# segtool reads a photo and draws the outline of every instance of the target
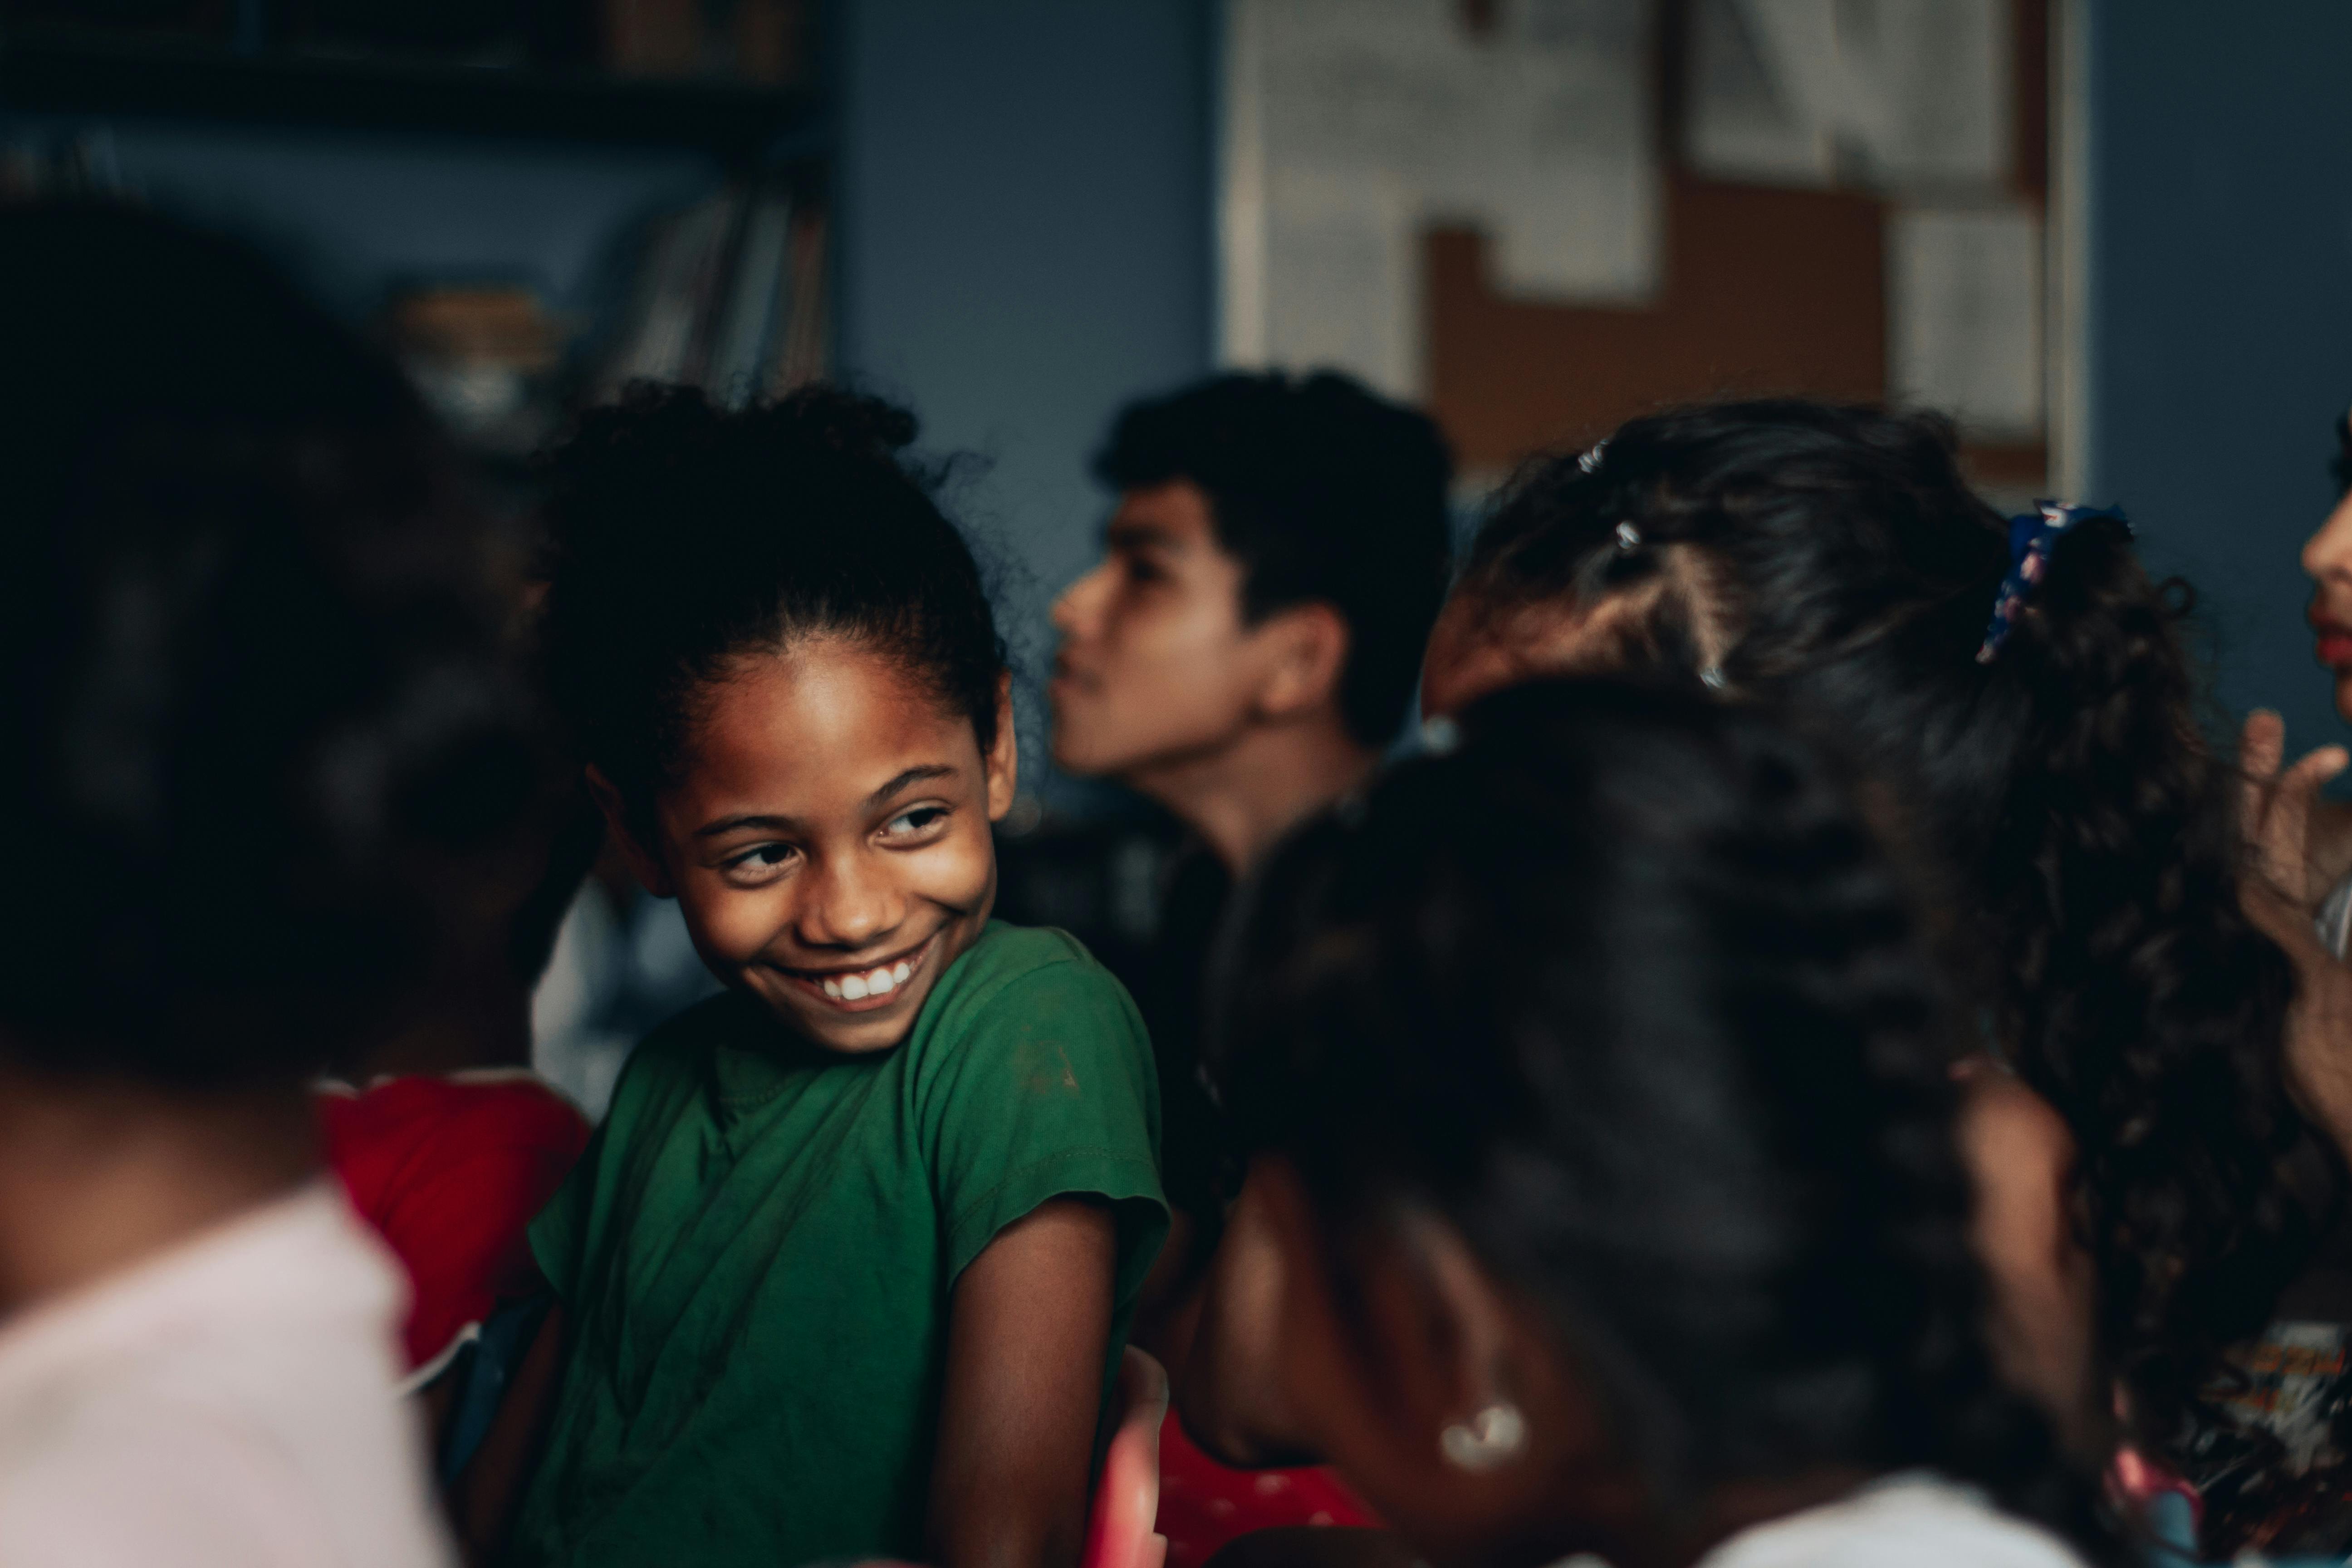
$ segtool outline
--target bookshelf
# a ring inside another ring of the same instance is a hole
[[[625,78],[582,68],[252,54],[194,44],[83,37],[0,34],[0,111],[131,117],[688,148],[737,165],[817,157],[825,151],[826,132],[818,93],[808,88],[708,79]]]
[[[229,213],[269,247],[290,235],[340,268],[370,276],[365,325],[396,354],[455,433],[493,468],[516,472],[572,408],[614,395],[632,377],[700,384],[725,400],[780,393],[824,374],[831,361],[830,122],[818,80],[815,0],[0,0],[0,200],[79,191]],[[551,157],[602,225],[600,262],[550,267],[557,248],[502,220],[497,191],[528,181]],[[449,197],[430,215],[438,237],[421,248],[368,211],[367,182],[397,166],[409,192],[445,179]],[[352,169],[353,185],[331,195],[278,176],[289,149]],[[197,127],[248,127],[263,134],[165,158],[154,156]],[[681,175],[645,208],[614,193],[636,189],[649,153]]]

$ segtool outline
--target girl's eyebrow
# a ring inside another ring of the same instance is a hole
[[[908,769],[868,795],[866,802],[868,806],[877,805],[914,784],[936,778],[953,775],[955,769],[942,764],[925,764]]]
[[[744,828],[762,828],[788,831],[799,826],[797,818],[775,814],[741,814],[715,820],[694,830],[692,837],[702,838],[718,837]],[[865,805],[870,809],[917,783],[954,775],[957,770],[946,764],[921,764],[904,771],[867,795]]]
[[[717,837],[743,828],[755,827],[789,831],[797,826],[796,819],[778,815],[743,814],[716,820],[694,830],[693,837],[698,838]]]

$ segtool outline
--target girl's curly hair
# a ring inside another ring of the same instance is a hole
[[[1925,1466],[1980,1485],[2005,1507],[2074,1540],[2095,1561],[2116,1556],[2088,1480],[2060,1457],[2046,1416],[1997,1382],[1984,1338],[1984,1283],[1969,1242],[1972,1195],[1954,1135],[1959,1106],[1938,987],[1903,889],[1836,769],[1765,712],[1635,684],[1592,680],[1521,686],[1472,707],[1458,751],[1400,765],[1357,806],[1305,831],[1271,861],[1225,950],[1221,1060],[1227,1093],[1251,1144],[1287,1155],[1308,1187],[1343,1284],[1366,1267],[1359,1241],[1413,1209],[1443,1215],[1497,1277],[1549,1309],[1660,1511],[1672,1514],[1720,1485],[1848,1466],[1880,1474]]]
[[[1474,546],[1461,592],[1496,613],[1539,603],[1643,594],[1625,650],[1657,668],[1776,703],[1850,754],[1891,805],[1937,893],[1940,943],[1999,1052],[2063,1115],[2077,1140],[2079,1214],[2099,1273],[2101,1346],[2129,1388],[2140,1439],[2174,1444],[2201,1385],[2225,1372],[2221,1348],[2257,1331],[2332,1217],[2342,1166],[2294,1108],[2282,1075],[2282,1034],[2294,984],[2288,961],[2242,913],[2231,771],[2200,735],[2197,681],[2179,628],[2194,603],[2185,584],[2151,582],[2116,520],[2084,521],[2059,539],[2028,606],[1994,658],[1977,657],[2010,559],[2003,520],[1967,488],[1949,424],[1934,417],[1776,400],[1695,408],[1632,420],[1588,460],[1548,459],[1525,471]]]
[[[905,458],[918,430],[913,414],[881,400],[820,384],[734,412],[712,405],[699,389],[635,384],[615,405],[589,410],[545,460],[548,594],[542,635],[551,694],[585,759],[604,772],[637,816],[671,774],[698,715],[701,694],[736,658],[818,634],[846,637],[894,661],[950,711],[969,717],[983,753],[994,741],[1006,653],[974,553],[934,499],[935,479]]]

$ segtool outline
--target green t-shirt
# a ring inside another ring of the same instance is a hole
[[[1001,1230],[1058,1194],[1095,1194],[1113,1202],[1118,1241],[1110,1369],[1116,1366],[1135,1297],[1167,1228],[1157,1168],[1159,1112],[1150,1048],[1136,1009],[1120,984],[1066,933],[994,923],[941,977],[902,1046],[866,1057],[831,1054],[804,1042],[757,1001],[732,992],[693,1007],[650,1036],[631,1057],[602,1126],[572,1177],[530,1230],[534,1253],[569,1312],[572,1341],[546,1455],[522,1504],[508,1561],[515,1564],[789,1566],[821,1558],[919,1557],[923,1543],[951,1284]]]

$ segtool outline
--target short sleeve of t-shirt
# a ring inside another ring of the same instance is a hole
[[[1059,932],[1032,931],[1022,937],[1057,943],[1058,954],[969,998],[970,1016],[939,1030],[937,1056],[924,1063],[917,1091],[921,1138],[937,1188],[950,1282],[1004,1228],[1055,1197],[1084,1194],[1109,1200],[1118,1211],[1120,1257],[1118,1299],[1129,1299],[1147,1270],[1168,1225],[1158,1173],[1158,1106],[1150,1047],[1135,1006],[1117,980]]]

